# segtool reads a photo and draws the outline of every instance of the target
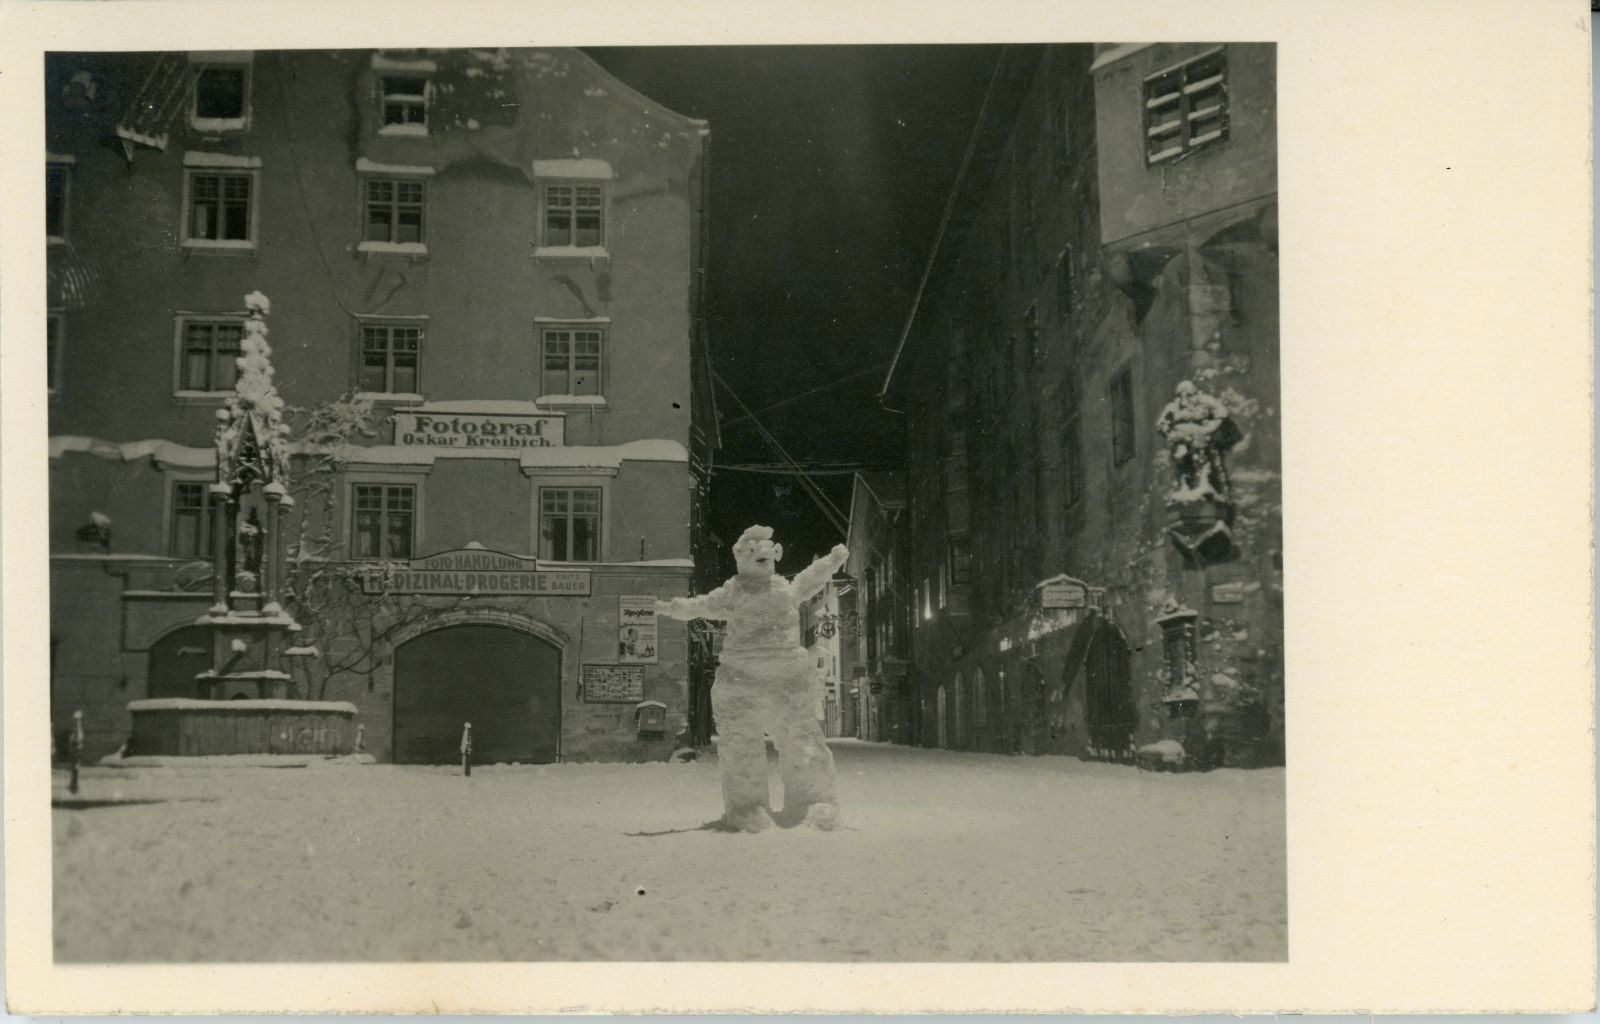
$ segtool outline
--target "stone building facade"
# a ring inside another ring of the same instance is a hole
[[[883,390],[908,412],[911,575],[915,589],[911,682],[924,745],[1126,759],[1154,740],[1177,740],[1188,766],[1270,763],[1282,759],[1283,670],[1274,47],[1270,44],[1011,47],[999,73],[928,282]]]
[[[287,606],[300,628],[292,675],[295,696],[355,703],[369,752],[383,760],[452,761],[463,720],[473,720],[480,757],[505,761],[661,757],[687,723],[690,649],[684,627],[646,612],[654,596],[687,593],[705,541],[706,484],[716,439],[701,301],[708,127],[637,94],[577,50],[347,51],[53,54],[47,63],[53,728],[84,710],[91,756],[115,750],[126,735],[128,700],[192,694],[196,618],[207,610],[214,416],[232,385],[245,294],[267,295],[277,388],[291,409],[294,511],[284,518]]]

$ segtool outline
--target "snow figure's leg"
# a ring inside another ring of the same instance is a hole
[[[767,758],[764,723],[759,706],[759,681],[725,661],[717,669],[711,696],[718,734],[718,755],[725,810],[723,821],[726,825],[744,831],[761,831],[771,825]]]
[[[774,717],[774,737],[779,756],[780,775],[784,789],[784,814],[823,830],[837,828],[839,823],[833,759],[820,724],[815,717],[815,690],[820,684],[808,655],[790,660],[778,691],[781,695]]]

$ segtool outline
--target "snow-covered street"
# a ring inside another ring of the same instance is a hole
[[[845,829],[828,834],[795,827],[750,836],[702,829],[722,810],[715,756],[674,764],[575,764],[461,769],[380,765],[303,768],[87,768],[76,798],[57,771],[54,792],[54,945],[59,961],[708,960],[890,961],[1277,960],[1287,957],[1282,769],[1173,775],[1053,757],[1014,758],[834,740]]]

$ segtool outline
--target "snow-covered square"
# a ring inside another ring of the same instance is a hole
[[[1010,757],[834,740],[843,829],[775,828],[755,835],[714,830],[722,805],[714,753],[687,763],[479,766],[466,778],[459,768],[363,765],[274,768],[87,768],[75,797],[58,771],[54,794],[54,948],[58,962],[505,961],[1269,961],[1287,958],[1284,778],[1282,769],[1171,774],[1059,757]]]

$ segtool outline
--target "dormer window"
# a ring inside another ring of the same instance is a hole
[[[422,77],[385,75],[381,77],[382,101],[382,123],[381,132],[387,134],[427,134],[428,80]]]
[[[248,128],[250,53],[245,52],[201,53],[190,54],[190,61],[195,69],[189,114],[190,126],[200,132],[239,131]]]

